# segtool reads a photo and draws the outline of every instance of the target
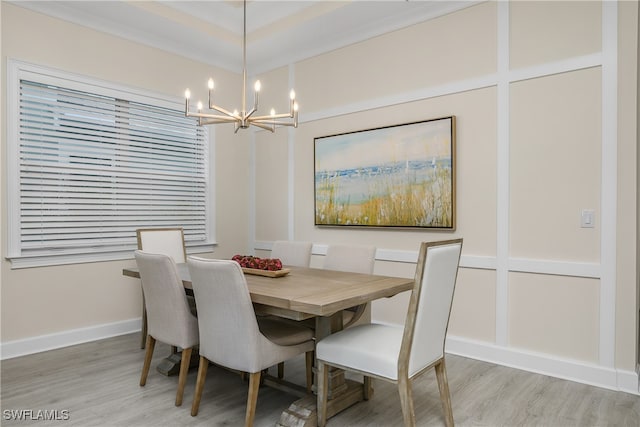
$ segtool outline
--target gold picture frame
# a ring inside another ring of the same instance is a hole
[[[456,175],[455,154],[455,116],[440,118],[314,138],[314,205],[316,226],[349,227],[386,227],[419,228],[434,230],[455,230],[455,179]]]

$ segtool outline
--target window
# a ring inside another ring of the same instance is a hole
[[[8,155],[9,257],[14,268],[30,266],[129,258],[136,247],[136,228],[179,226],[184,228],[185,242],[192,251],[212,250],[209,190],[208,132],[193,119],[184,117],[181,101],[171,101],[137,91],[12,61],[10,68],[8,111]]]

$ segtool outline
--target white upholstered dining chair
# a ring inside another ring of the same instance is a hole
[[[165,227],[163,228],[141,228],[136,230],[137,244],[137,249],[152,253],[168,255],[173,259],[175,263],[186,263],[186,249],[183,228],[179,227]],[[147,315],[145,307],[145,297],[143,291],[142,314],[141,348],[145,348],[147,333]],[[192,311],[196,310],[193,300],[188,298]]]
[[[445,365],[444,348],[462,246],[462,239],[441,242],[422,242],[416,270],[414,287],[411,294],[407,316],[404,327],[376,324],[361,325],[332,334],[317,343],[316,352],[318,367],[318,426],[325,426],[327,418],[327,385],[330,366],[360,373],[365,376],[365,400],[370,396],[370,377],[397,383],[405,426],[416,426],[411,385],[411,381],[431,367],[435,368],[446,426],[452,427],[454,422]]]
[[[323,267],[325,269],[368,274],[373,274],[375,261],[376,247],[367,245],[343,245],[329,245],[325,257]],[[343,310],[343,327],[346,328],[352,326],[362,318],[368,323],[371,317],[371,305],[368,303],[347,310]]]
[[[290,266],[309,267],[311,259],[312,249],[312,242],[278,240],[273,243],[271,251],[270,257],[280,259],[283,265]]]
[[[311,369],[314,349],[313,332],[308,328],[288,322],[282,322],[269,318],[258,319],[255,314],[247,284],[241,268],[236,261],[208,259],[196,257],[188,257],[188,264],[196,301],[199,306],[200,360],[191,415],[197,416],[209,362],[249,374],[249,387],[246,410],[245,426],[253,425],[262,370],[305,352],[307,367],[307,390],[311,387]]]
[[[138,250],[154,253],[159,253],[171,256],[176,263],[186,263],[186,249],[184,239],[184,232],[182,227],[168,227],[166,228],[144,228],[136,230]]]
[[[189,306],[182,281],[178,273],[174,260],[169,255],[149,253],[139,250],[134,253],[146,298],[146,306],[148,325],[144,363],[140,381],[140,385],[145,386],[156,341],[160,341],[176,347],[182,347],[182,353],[175,405],[179,407],[182,403],[185,384],[193,347],[199,343],[197,318],[193,315]]]
[[[273,242],[270,257],[280,259],[283,265],[288,266],[309,267],[311,259],[313,242],[278,240]],[[278,378],[284,378],[284,362],[278,363]]]
[[[329,245],[324,260],[323,268],[333,270],[369,274],[373,274],[375,259],[376,248],[374,246],[360,245]],[[362,318],[367,324],[370,320],[371,312],[370,303],[369,303],[343,310],[343,328],[352,326]],[[314,330],[315,327],[315,320],[314,318],[299,322]],[[278,378],[284,378],[284,361],[278,365]]]

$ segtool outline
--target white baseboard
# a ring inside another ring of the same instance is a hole
[[[617,382],[618,386],[618,390],[621,391],[633,394],[640,395],[640,376],[637,366],[635,372],[629,371],[617,371],[617,375],[618,377]]]
[[[638,372],[618,370],[577,360],[563,359],[546,354],[531,352],[526,350],[502,347],[494,344],[466,339],[448,335],[445,352],[536,373],[618,391],[639,395],[639,377]]]
[[[0,343],[0,360],[3,360],[26,355],[69,346],[98,340],[135,332],[141,330],[141,318],[127,320],[78,329],[70,330],[57,333]]]

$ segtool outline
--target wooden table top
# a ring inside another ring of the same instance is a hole
[[[276,310],[281,316],[283,311],[289,313],[284,315],[297,320],[317,316],[329,316],[344,309],[385,297],[389,297],[413,288],[413,279],[308,268],[286,266],[292,271],[285,276],[275,278],[248,274],[245,275],[252,300],[255,304],[262,305]],[[191,278],[186,264],[178,264],[178,270],[186,289],[191,288]],[[123,275],[139,278],[138,268],[123,269]]]

